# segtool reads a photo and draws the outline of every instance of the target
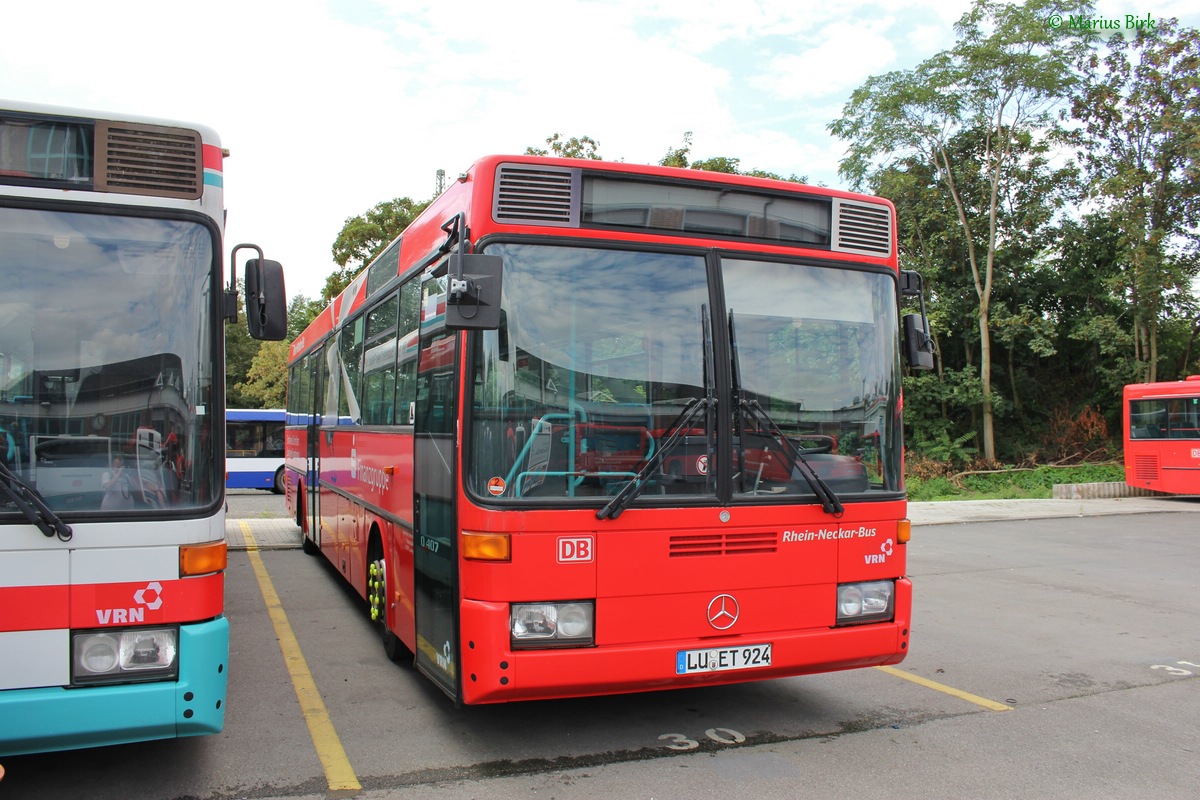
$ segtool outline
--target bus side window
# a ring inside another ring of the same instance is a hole
[[[404,425],[414,425],[415,406],[417,387],[417,339],[419,324],[420,296],[420,282],[414,279],[409,281],[401,288],[399,306],[397,358],[398,362],[395,405],[395,424]]]
[[[394,295],[369,313],[367,319],[367,341],[363,361],[363,423],[370,425],[394,425],[394,413],[396,378],[395,366],[397,354],[397,302]]]

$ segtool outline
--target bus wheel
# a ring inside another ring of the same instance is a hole
[[[400,640],[389,628],[387,622],[386,607],[388,595],[386,564],[379,538],[373,538],[370,547],[367,594],[370,616],[380,633],[385,653],[391,661],[399,661],[407,656],[407,649]]]
[[[277,470],[274,476],[272,491],[276,494],[284,494],[285,490],[285,478],[284,469],[281,465]]]

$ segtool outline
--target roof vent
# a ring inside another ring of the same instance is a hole
[[[99,191],[187,199],[200,199],[203,187],[202,141],[199,132],[180,128],[102,121],[96,121],[96,151],[95,188]]]
[[[885,258],[892,254],[892,215],[890,209],[882,204],[864,203],[835,198],[833,202],[833,217],[832,250],[836,252],[846,252]]]
[[[545,225],[577,227],[579,223],[581,173],[579,169],[507,163],[498,166],[496,179],[493,217],[496,222],[537,225]]]

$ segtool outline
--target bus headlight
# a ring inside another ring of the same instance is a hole
[[[893,613],[894,581],[874,581],[839,585],[837,591],[837,621],[839,625],[873,622],[890,619]]]
[[[178,668],[178,628],[138,628],[74,633],[72,637],[72,684],[116,683],[134,681],[175,679]]]
[[[579,646],[591,646],[594,641],[594,602],[568,602],[564,603],[544,603],[512,604],[510,612],[510,628],[511,644],[514,649]]]

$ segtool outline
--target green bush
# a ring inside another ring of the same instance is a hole
[[[1039,467],[1032,469],[1011,469],[994,472],[945,477],[922,477],[910,476],[906,479],[909,501],[923,501],[986,499],[1046,499],[1052,497],[1054,484],[1113,482],[1124,482],[1124,468],[1119,464],[1104,464],[1063,467]]]

